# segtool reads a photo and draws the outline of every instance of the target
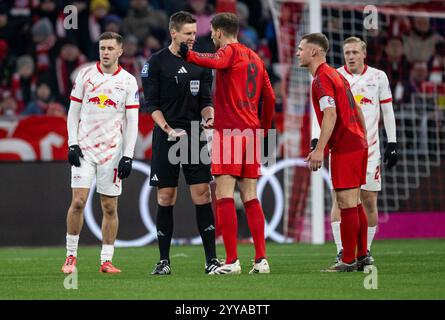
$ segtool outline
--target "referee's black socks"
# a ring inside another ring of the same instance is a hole
[[[209,263],[211,259],[216,258],[215,235],[215,226],[213,212],[212,208],[211,203],[200,205],[195,205],[196,209],[196,218],[199,232],[202,239],[203,244],[206,258],[206,262]]]
[[[164,206],[158,205],[157,218],[156,224],[157,230],[157,235],[158,243],[160,254],[160,260],[169,260],[169,255],[171,242],[173,231],[173,206]]]

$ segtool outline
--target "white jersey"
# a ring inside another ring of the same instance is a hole
[[[345,77],[348,81],[357,104],[361,107],[364,115],[367,130],[368,152],[368,161],[380,160],[379,131],[380,109],[384,103],[392,103],[392,96],[387,75],[382,71],[365,65],[363,72],[360,74],[353,74],[344,66],[337,69],[337,71]]]
[[[125,115],[126,109],[139,108],[139,96],[137,83],[135,77],[120,67],[114,74],[105,74],[101,71],[99,63],[95,65],[86,67],[80,71],[73,86],[70,99],[77,102],[81,103],[80,118],[77,135],[77,141],[86,159],[90,160],[98,164],[103,164],[110,160],[118,153],[122,153],[123,135],[125,123]]]

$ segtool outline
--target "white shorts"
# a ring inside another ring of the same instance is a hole
[[[119,196],[122,191],[121,179],[118,178],[118,165],[120,158],[118,155],[103,164],[97,164],[84,158],[80,158],[80,167],[71,166],[71,188],[91,188],[94,178],[96,178],[96,189],[98,193],[109,196]]]
[[[362,191],[363,190],[370,191],[380,191],[381,189],[381,163],[380,158],[379,160],[369,161],[368,162],[366,176],[366,184],[361,186]]]

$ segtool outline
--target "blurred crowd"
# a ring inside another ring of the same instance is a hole
[[[388,76],[393,96],[393,100],[397,103],[411,103],[412,95],[418,93],[436,93],[445,97],[445,18],[432,18],[425,14],[427,11],[412,10],[413,16],[407,16],[392,14],[381,15],[379,29],[368,32],[368,37],[364,39],[367,43],[367,63],[372,66],[385,71]],[[332,50],[336,53],[341,51],[341,39],[345,37],[345,33],[351,30],[361,33],[360,29],[355,26],[342,24],[340,18],[331,12],[332,17],[325,25],[326,29],[330,31],[330,37],[335,40]],[[329,61],[338,67],[344,62],[341,54],[334,54]],[[440,3],[440,11],[445,12],[445,3]]]
[[[409,103],[413,93],[437,93],[445,96],[445,19],[432,19],[426,15],[409,17],[393,17],[387,29],[372,42],[369,52],[369,64],[385,71],[388,76],[395,101]]]
[[[197,41],[195,49],[204,52],[215,51],[210,36],[210,20],[217,9],[231,9],[237,13],[240,19],[240,41],[260,53],[269,66],[273,61],[277,61],[275,38],[273,34],[273,24],[266,1],[249,0],[225,1],[230,4],[224,8],[216,8],[224,5],[224,1],[208,0],[80,0],[71,2],[56,0],[14,0],[12,1],[0,1],[0,116],[33,115],[41,114],[56,115],[65,115],[69,106],[69,97],[72,85],[79,68],[99,59],[98,40],[101,33],[107,31],[117,32],[124,36],[123,54],[119,61],[122,67],[137,77],[143,100],[143,93],[140,78],[140,71],[144,63],[152,54],[170,43],[170,36],[168,30],[168,17],[176,11],[185,10],[192,12],[197,18]],[[69,18],[70,10],[63,11],[68,3],[76,7],[78,14],[77,29],[66,28],[66,23],[73,23]],[[279,78],[274,75],[273,82]]]
[[[124,52],[120,60],[121,66],[137,77],[143,98],[140,76],[142,66],[152,53],[169,44],[168,16],[177,11],[184,10],[192,12],[197,18],[197,41],[195,49],[204,52],[215,51],[209,33],[211,18],[223,1],[212,0],[79,0],[70,2],[58,0],[0,0],[0,116],[34,115],[43,114],[64,116],[67,112],[71,87],[78,69],[86,64],[98,60],[98,38],[103,31],[115,31],[124,36]],[[409,102],[412,93],[429,93],[438,92],[445,95],[445,19],[431,18],[425,15],[412,17],[392,16],[385,28],[368,38],[368,63],[387,72],[395,102]],[[277,98],[277,112],[281,111],[281,84],[279,76],[272,67],[279,60],[273,20],[266,0],[238,0],[233,8],[240,20],[240,41],[259,53],[267,66]],[[77,29],[68,29],[64,24],[71,11],[63,12],[67,3],[76,7],[78,12]],[[331,16],[325,29],[335,33],[336,18]],[[342,64],[341,54],[337,54],[332,62],[337,67]],[[341,53],[341,40],[333,46],[332,51]],[[338,34],[344,32],[339,27]]]

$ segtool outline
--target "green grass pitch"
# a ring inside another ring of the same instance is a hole
[[[369,275],[362,272],[350,273],[321,273],[320,270],[330,265],[333,261],[335,249],[333,243],[317,246],[306,244],[282,244],[268,243],[267,249],[271,270],[270,275],[249,275],[254,245],[239,245],[239,255],[243,274],[232,276],[207,276],[204,272],[203,250],[201,246],[173,246],[171,252],[172,274],[168,276],[150,276],[149,274],[158,258],[157,246],[153,245],[142,248],[115,248],[114,264],[123,270],[122,274],[112,275],[98,273],[100,246],[90,247],[80,246],[78,256],[78,290],[68,290],[63,286],[65,277],[60,271],[65,255],[64,247],[42,248],[0,248],[0,299],[115,299],[220,300],[233,299],[237,300],[314,299],[445,299],[445,240],[436,240],[409,240],[375,241],[373,249],[377,270],[377,289],[365,289],[364,283]],[[224,257],[224,249],[222,245],[218,245],[219,257]]]

